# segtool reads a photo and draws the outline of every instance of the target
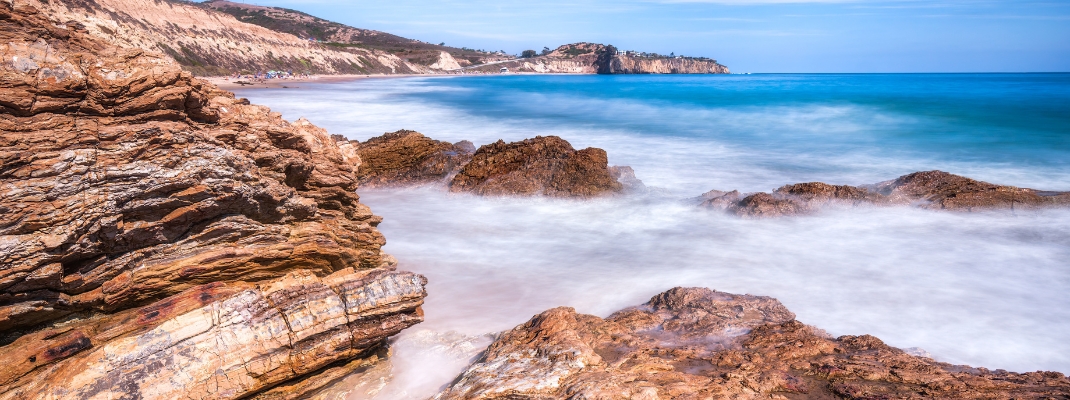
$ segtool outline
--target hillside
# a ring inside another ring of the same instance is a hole
[[[240,21],[260,26],[275,31],[289,34],[336,48],[355,48],[375,50],[394,55],[412,64],[432,66],[438,63],[445,66],[450,61],[442,57],[442,53],[448,53],[457,63],[456,68],[514,58],[503,54],[479,51],[471,49],[444,46],[406,38],[380,31],[357,28],[320,18],[295,10],[283,8],[260,6],[223,0],[213,0],[202,3],[195,3],[202,7],[223,12],[233,16]]]
[[[356,28],[315,17],[299,11],[218,0],[200,3],[183,0],[15,0],[15,4],[31,6],[43,11],[55,25],[71,25],[116,46],[165,54],[177,61],[184,69],[200,76],[247,74],[277,70],[316,74],[401,74],[498,73],[503,66],[511,72],[534,73],[607,73],[611,74],[654,73],[729,73],[727,68],[710,59],[673,57],[633,52],[617,52],[613,46],[589,43],[568,44],[544,54],[528,58],[517,58],[511,55],[438,45],[374,30]]]
[[[390,52],[353,46],[334,46],[304,40],[294,35],[239,21],[232,15],[190,2],[145,0],[15,0],[17,4],[28,5],[41,10],[57,25],[76,24],[90,34],[120,47],[140,49],[166,54],[180,63],[183,68],[197,75],[224,75],[237,72],[252,73],[270,70],[288,70],[318,74],[352,74],[439,73],[445,70],[459,67],[448,53],[440,53],[442,60],[428,63],[411,62]]]

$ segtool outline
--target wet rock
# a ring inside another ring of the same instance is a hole
[[[625,190],[632,191],[642,190],[646,188],[642,181],[637,178],[633,169],[629,166],[610,166],[608,169],[610,174],[613,179],[622,184]]]
[[[832,185],[820,182],[811,182],[784,186],[773,192],[812,207],[816,207],[832,205],[848,205],[879,204],[888,203],[887,199],[880,194],[871,192],[864,188],[845,185]]]
[[[909,205],[927,209],[970,212],[993,210],[1035,210],[1048,207],[1070,207],[1070,192],[1054,192],[997,185],[939,171],[910,173],[895,180],[862,186],[832,185],[820,182],[803,183],[784,186],[770,193],[757,193],[742,197],[737,191],[727,192],[713,190],[700,196],[700,207],[723,210],[735,215],[750,218],[766,218],[810,214],[823,208],[836,207]]]
[[[882,398],[893,399],[956,398],[970,399],[1059,398],[1070,395],[1070,379],[1058,372],[1037,372],[1021,374],[951,365],[908,354],[867,335],[832,338],[821,330],[795,321],[794,315],[773,298],[735,295],[710,290],[677,288],[658,295],[642,306],[623,310],[604,319],[577,313],[571,308],[554,308],[501,335],[478,361],[468,368],[438,399],[571,398],[668,398],[691,399],[720,398],[743,399],[774,398]]]
[[[739,201],[729,205],[726,209],[727,212],[745,218],[771,218],[775,217],[804,215],[813,212],[813,209],[801,201],[783,195],[764,193],[756,193],[745,197]]]
[[[928,171],[909,174],[890,181],[883,182],[869,186],[872,190],[888,197],[892,202],[916,205],[923,208],[957,211],[972,211],[1002,209],[1008,210],[1023,209],[1036,209],[1046,207],[1070,205],[1070,192],[1048,192],[993,184],[975,180],[941,171]]]
[[[472,157],[474,147],[471,142],[463,141],[456,144],[434,140],[414,131],[401,130],[369,139],[359,145],[357,151],[362,161],[358,171],[358,179],[363,187],[405,186],[419,184],[448,182]]]
[[[173,61],[158,55],[112,47],[78,30],[55,25],[34,8],[0,2],[0,54],[3,60],[33,59],[34,69],[0,62],[0,399],[49,398],[246,398],[285,382],[292,384],[336,365],[372,356],[386,338],[422,319],[423,277],[394,270],[395,260],[380,250],[385,241],[376,227],[380,221],[357,197],[359,156],[304,119],[289,123],[265,107],[252,105],[181,71]]]
[[[450,190],[454,192],[468,192],[484,195],[498,195],[513,196],[542,195],[554,197],[584,198],[622,192],[624,186],[615,180],[608,169],[608,157],[604,150],[596,148],[574,150],[568,142],[556,136],[538,137],[508,144],[502,141],[482,146],[476,151],[471,160],[451,181]]]

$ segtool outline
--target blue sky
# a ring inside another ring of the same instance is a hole
[[[256,4],[291,8],[357,27],[375,29],[430,42],[515,53],[579,41],[608,43],[624,49],[712,57],[737,72],[1013,72],[1070,71],[1070,0],[1057,1],[953,0],[916,1],[820,0],[625,0],[523,1],[509,0],[429,1],[255,0]]]

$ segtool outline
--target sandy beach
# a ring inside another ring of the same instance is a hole
[[[389,78],[411,77],[418,76],[438,76],[440,75],[417,74],[397,74],[385,75],[379,74],[377,75],[314,75],[308,78],[273,79],[259,80],[244,78],[218,77],[200,77],[203,79],[225,90],[244,89],[255,89],[259,88],[268,89],[291,88],[300,88],[302,84],[315,83],[333,83],[350,81],[362,79]]]

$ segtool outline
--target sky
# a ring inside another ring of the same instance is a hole
[[[898,0],[886,1],[852,0],[587,0],[558,1],[502,0],[383,1],[303,0],[245,0],[250,3],[291,8],[356,27],[374,29],[429,42],[488,50],[504,50],[511,54],[582,41],[612,44],[621,49],[711,57],[739,72],[1070,72],[1070,0],[1053,1],[963,0]]]

